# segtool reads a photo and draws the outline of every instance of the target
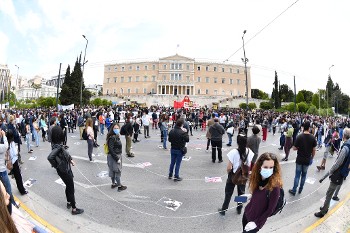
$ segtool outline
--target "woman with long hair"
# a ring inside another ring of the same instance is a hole
[[[0,226],[1,232],[8,233],[18,233],[18,231],[13,220],[12,219],[10,214],[8,210],[8,205],[11,205],[10,200],[10,196],[6,191],[4,186],[0,180]]]
[[[224,215],[227,210],[236,185],[233,183],[232,179],[234,175],[237,171],[239,167],[245,166],[250,167],[252,159],[254,156],[254,152],[247,147],[247,137],[242,134],[238,134],[237,139],[238,149],[233,149],[227,154],[228,160],[227,169],[228,177],[226,182],[225,191],[225,197],[224,202],[222,206],[219,210],[219,214]],[[245,193],[245,189],[246,183],[241,185],[237,185],[237,191],[239,196]],[[244,204],[239,202],[236,209],[238,214],[240,214]]]
[[[18,158],[18,153],[17,148],[14,141],[14,134],[12,130],[10,129],[9,129],[6,135],[8,141],[9,147],[9,151],[11,162],[12,160],[13,167],[11,171],[14,176],[16,181],[17,187],[19,191],[22,195],[25,195],[29,192],[24,188],[23,183],[21,172],[19,165]]]
[[[110,128],[106,138],[106,144],[108,145],[108,149],[107,162],[109,170],[109,176],[111,177],[112,183],[111,187],[112,189],[118,187],[118,191],[122,191],[126,189],[127,189],[127,187],[122,185],[121,183],[122,161],[122,144],[120,140],[120,127],[118,123],[114,123]]]
[[[42,132],[42,138],[44,143],[46,139],[46,133],[48,129],[48,127],[46,123],[45,116],[45,114],[42,114],[40,120],[40,125]]]
[[[93,124],[93,120],[90,118],[89,117],[86,121],[86,130],[85,128],[88,138],[87,137],[88,151],[88,156],[91,163],[92,161],[92,154],[94,143],[94,136]]]
[[[266,152],[259,157],[252,171],[250,178],[249,188],[252,195],[250,202],[247,205],[244,212],[242,221],[243,227],[243,232],[258,232],[262,228],[265,223],[267,219],[273,212],[276,207],[280,194],[280,190],[283,185],[281,173],[281,169],[278,161],[276,155]]]
[[[48,159],[51,164],[57,171],[57,173],[65,184],[67,189],[65,190],[67,202],[67,207],[68,209],[72,208],[72,215],[82,214],[85,211],[82,209],[78,209],[75,204],[74,186],[73,175],[71,167],[75,165],[74,161],[67,150],[66,150],[64,145],[62,145],[65,139],[65,134],[60,126],[54,126],[52,129],[52,136],[51,140],[53,145],[52,146],[52,150],[48,157]]]

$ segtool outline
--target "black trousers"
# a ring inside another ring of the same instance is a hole
[[[224,202],[222,206],[222,210],[227,210],[229,206],[234,190],[234,189],[236,185],[232,183],[232,177],[234,173],[230,172],[227,179],[225,189],[225,198]],[[245,193],[245,185],[237,185],[237,189],[238,195],[239,196]],[[242,209],[243,205],[242,203],[238,203],[237,205],[237,209]]]
[[[216,151],[218,151],[218,160],[221,161],[222,161],[222,140],[218,141],[213,141],[212,139],[211,143],[212,147],[212,161],[214,161],[215,163],[216,157]]]
[[[75,203],[75,198],[74,194],[75,190],[74,187],[73,176],[67,173],[63,173],[58,170],[57,171],[57,172],[60,177],[65,184],[66,186],[65,192],[66,196],[67,202],[71,204],[72,208],[74,209],[76,208]]]
[[[210,138],[207,138],[207,146],[206,150],[209,150],[209,148],[211,140]]]
[[[13,165],[13,167],[12,172],[15,178],[17,187],[20,193],[23,194],[24,194],[26,190],[25,189],[23,185],[23,180],[21,174],[20,168],[18,163],[18,159]]]

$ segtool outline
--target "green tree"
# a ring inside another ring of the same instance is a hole
[[[247,104],[245,103],[240,103],[239,106],[241,109],[246,109],[247,108]]]
[[[271,98],[274,99],[274,105],[276,109],[280,107],[280,97],[278,85],[278,78],[277,71],[275,71],[275,80],[273,84],[274,84],[274,87],[272,93]]]
[[[254,103],[249,103],[248,105],[249,109],[256,109],[257,107],[255,103],[253,102]]]
[[[69,105],[71,102],[73,98],[73,94],[70,87],[71,83],[71,75],[70,70],[70,66],[69,64],[66,70],[65,78],[61,88],[60,97],[59,95],[60,102],[64,105]]]
[[[307,111],[308,114],[317,115],[315,114],[320,114],[318,108],[312,104]]]
[[[301,102],[297,104],[299,112],[306,113],[308,109],[309,108],[307,103],[305,102]],[[294,107],[294,104],[293,105]]]
[[[306,90],[302,90],[298,92],[304,93],[303,94],[305,102],[309,104],[310,102],[311,104],[313,93],[313,92]]]
[[[95,106],[101,106],[102,104],[102,100],[99,98],[96,98],[90,102]]]
[[[314,95],[313,93],[312,99],[312,103],[311,101],[312,105],[313,105],[317,108],[321,107],[319,105],[320,101],[320,97],[319,94],[315,93]]]
[[[259,106],[261,108],[259,109],[268,110],[273,108],[273,106],[272,102],[261,102]]]
[[[305,101],[303,93],[300,91],[299,91],[296,97],[296,103],[299,103]]]
[[[293,102],[294,94],[292,90],[290,89],[288,85],[284,84],[283,83],[280,87],[280,91],[281,101],[284,102]]]
[[[290,112],[294,112],[294,103],[290,103],[288,104],[283,106],[283,109]],[[298,104],[296,107],[296,111],[298,111]]]

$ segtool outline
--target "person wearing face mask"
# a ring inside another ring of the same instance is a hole
[[[120,140],[120,127],[118,123],[114,123],[110,129],[107,135],[106,140],[106,144],[108,145],[108,149],[107,162],[109,170],[109,176],[111,177],[112,183],[111,188],[113,189],[117,187],[119,192],[124,190],[127,189],[127,186],[123,186],[121,183],[122,161],[122,144]]]
[[[278,161],[276,155],[267,152],[261,155],[258,159],[252,171],[250,178],[249,188],[252,195],[250,201],[245,208],[242,221],[244,233],[252,233],[257,232],[263,227],[266,222],[267,218],[271,216],[276,207],[280,194],[280,189],[282,188],[283,184],[281,176],[281,169]],[[269,198],[266,198],[268,194]]]

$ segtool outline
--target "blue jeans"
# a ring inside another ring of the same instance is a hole
[[[300,175],[301,177],[301,179],[299,188],[299,192],[301,192],[305,183],[307,172],[309,165],[303,165],[296,163],[296,168],[294,181],[293,192],[296,193],[298,185],[299,185]]]
[[[30,134],[26,134],[26,138],[25,138],[27,145],[28,153],[31,149],[30,140]]]
[[[169,170],[169,177],[172,177],[174,168],[175,165],[175,176],[173,177],[177,178],[179,177],[179,173],[180,167],[182,160],[183,154],[181,150],[179,149],[171,149],[171,162]]]
[[[13,197],[10,181],[8,176],[7,171],[3,171],[5,172],[0,172],[0,179],[2,182],[6,190],[6,191],[10,196],[10,203],[14,204],[15,205],[16,205]],[[9,212],[11,212],[10,215],[12,212],[12,206],[11,204],[7,207],[9,207]]]
[[[37,148],[39,145],[39,135],[37,130],[33,130],[33,132],[36,144]]]
[[[104,134],[104,127],[105,125],[104,124],[100,124],[100,133],[103,134]]]
[[[232,139],[233,135],[228,133],[227,133],[229,141],[228,144],[231,145],[232,145]]]
[[[322,146],[322,134],[320,133],[318,133],[317,142],[318,140],[318,145],[319,147]]]
[[[167,130],[163,130],[162,132],[163,136],[163,148],[165,149],[168,147],[166,145],[167,141],[167,137],[168,131]]]

